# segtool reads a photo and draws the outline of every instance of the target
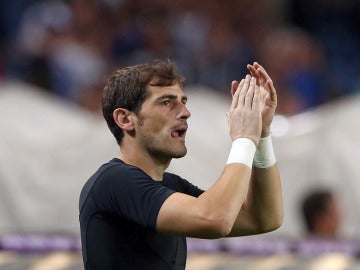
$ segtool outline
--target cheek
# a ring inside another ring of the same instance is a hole
[[[143,132],[150,134],[165,134],[167,131],[166,126],[167,128],[166,122],[164,119],[152,118],[147,118],[149,119],[145,119],[139,123],[139,126]]]

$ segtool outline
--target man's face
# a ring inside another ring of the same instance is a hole
[[[190,116],[190,113],[185,106],[187,99],[179,85],[175,84],[176,85],[163,87],[155,86],[148,86],[148,96],[142,105],[141,109],[137,116],[138,121],[135,130],[137,139],[142,148],[146,150],[151,155],[160,160],[167,161],[173,158],[179,158],[185,156],[187,150],[185,144],[185,138],[187,127],[187,120]]]
[[[330,233],[334,236],[336,236],[337,235],[341,225],[341,212],[339,208],[339,204],[338,199],[334,196],[329,198],[327,208],[327,212],[326,212],[328,220],[328,225]]]

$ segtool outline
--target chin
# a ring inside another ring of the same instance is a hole
[[[177,153],[172,157],[175,158],[178,159],[176,158],[181,158],[185,156],[187,152],[187,150],[184,151],[180,153]]]
[[[181,150],[175,151],[174,151],[171,153],[170,154],[172,158],[180,158],[184,157],[187,153],[187,148],[184,146]]]

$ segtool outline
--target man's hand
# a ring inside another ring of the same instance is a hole
[[[262,129],[262,120],[261,113],[264,109],[264,105],[261,98],[260,86],[256,84],[256,78],[248,75],[239,82],[233,81],[231,86],[231,90],[233,97],[231,107],[229,113],[227,114],[230,132],[230,134],[233,140],[237,138],[244,137],[253,140],[256,145],[258,145]]]
[[[258,63],[255,61],[253,65],[247,65],[247,67],[253,77],[255,77],[258,84],[262,90],[261,98],[264,102],[265,105],[262,111],[262,128],[261,137],[267,137],[270,133],[270,128],[275,112],[277,105],[277,96],[275,87],[273,86],[273,82],[272,80],[264,68]]]

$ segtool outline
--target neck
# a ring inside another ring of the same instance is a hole
[[[123,161],[128,164],[139,168],[149,175],[153,180],[158,181],[162,181],[164,173],[170,163],[171,159],[161,160],[155,157],[149,153],[144,151],[140,151],[140,149],[128,149],[124,146],[122,146],[119,154],[119,158]]]

